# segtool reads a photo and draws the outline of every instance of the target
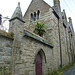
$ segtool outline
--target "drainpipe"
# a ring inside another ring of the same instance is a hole
[[[60,63],[61,63],[60,67],[64,66],[62,64],[62,53],[61,44],[61,40],[60,27],[60,17],[59,16],[53,8],[53,12],[56,17],[57,17],[58,21],[58,28],[59,36],[59,40],[60,52]]]
[[[61,63],[60,67],[64,66],[62,64],[62,54],[61,43],[61,39],[60,28],[60,22],[59,24],[60,20],[59,22],[60,18],[58,18],[58,23],[59,35],[59,39],[60,51],[60,63]]]

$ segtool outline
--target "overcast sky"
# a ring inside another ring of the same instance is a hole
[[[0,14],[4,15],[2,16],[4,17],[9,16],[10,19],[14,11],[17,6],[18,2],[20,2],[21,6],[22,14],[24,15],[31,1],[32,0],[1,0],[0,3]],[[67,17],[72,17],[73,25],[75,31],[75,20],[74,22],[75,16],[75,0],[60,0],[61,6],[61,10],[65,9]],[[45,0],[45,2],[46,2],[51,6],[53,6],[53,0]]]

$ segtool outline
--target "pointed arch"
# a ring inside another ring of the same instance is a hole
[[[34,61],[34,63],[35,65],[36,57],[39,53],[41,57],[44,61],[46,64],[46,56],[44,51],[42,50],[44,49],[38,49],[40,50],[36,51]]]
[[[40,19],[40,10],[38,10],[37,13],[37,20]]]
[[[33,13],[31,13],[30,18],[31,16],[31,20],[30,20],[32,23],[33,19]]]
[[[34,12],[34,22],[36,19],[36,12]]]

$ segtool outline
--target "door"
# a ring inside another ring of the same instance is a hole
[[[35,67],[36,75],[42,75],[42,62],[40,54],[38,53],[37,57],[36,55]]]

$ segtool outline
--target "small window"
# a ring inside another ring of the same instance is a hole
[[[36,19],[36,12],[34,12],[34,22]]]
[[[31,14],[31,20],[30,21],[32,22],[34,18],[32,12]]]
[[[36,14],[36,12],[32,13],[31,12],[30,18],[31,16],[30,22],[35,21],[39,19],[40,19],[40,11],[38,10]]]
[[[37,19],[40,19],[40,11],[38,9],[37,14]]]

